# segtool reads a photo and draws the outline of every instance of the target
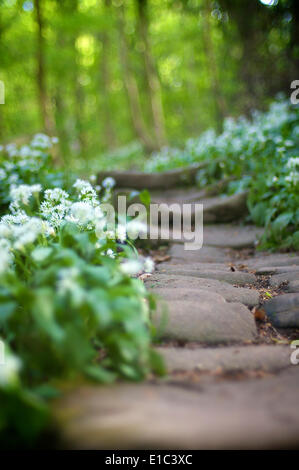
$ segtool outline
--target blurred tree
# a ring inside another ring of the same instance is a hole
[[[203,41],[208,67],[212,93],[214,98],[215,110],[215,119],[219,132],[221,129],[223,120],[227,113],[226,104],[223,95],[220,83],[219,76],[219,71],[216,57],[214,47],[212,34],[211,29],[212,9],[210,0],[204,0],[203,9],[202,8],[203,18],[202,26],[203,32]]]
[[[53,121],[51,111],[50,104],[50,100],[47,91],[46,79],[45,60],[44,26],[43,9],[43,0],[34,0],[35,12],[36,12],[37,34],[37,47],[36,51],[37,69],[36,77],[39,96],[39,103],[41,116],[44,130],[48,135],[53,135],[54,131]]]
[[[266,6],[259,0],[125,0],[0,0],[0,79],[5,82],[6,104],[0,106],[0,135],[2,141],[25,139],[28,135],[41,130],[59,135],[61,154],[75,162],[83,155],[86,161],[106,150],[125,145],[137,138],[147,150],[152,151],[165,144],[178,145],[183,139],[196,135],[211,126],[220,126],[223,116],[249,113],[254,108],[262,108],[281,90],[289,93],[290,82],[298,77],[298,0],[279,0],[271,6]]]
[[[112,149],[116,147],[117,143],[116,133],[113,122],[113,118],[111,112],[110,87],[111,83],[110,58],[111,48],[110,32],[108,28],[104,28],[103,32],[99,33],[98,37],[102,45],[102,52],[100,62],[100,70],[101,76],[99,93],[103,95],[104,135],[105,144],[108,149]],[[112,15],[111,6],[111,0],[104,0],[104,15],[107,22],[106,24],[110,26],[110,19]]]
[[[148,0],[136,0],[137,6],[138,24],[142,47],[142,51],[145,67],[145,74],[148,86],[150,103],[151,107],[157,146],[160,147],[166,144],[166,136],[164,114],[162,100],[162,95],[160,83],[151,49],[149,37]]]
[[[123,70],[123,77],[127,93],[132,122],[137,136],[148,151],[152,151],[157,148],[154,141],[148,132],[143,116],[141,107],[138,87],[132,68],[130,61],[128,45],[125,30],[125,11],[123,3],[116,7],[118,18],[118,23],[120,47],[120,58]]]

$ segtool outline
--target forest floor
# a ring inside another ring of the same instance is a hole
[[[290,347],[291,341],[299,339],[298,319],[299,297],[299,253],[258,253],[255,249],[259,228],[232,223],[204,224],[204,244],[200,250],[186,251],[181,240],[171,241],[167,249],[153,251],[157,264],[155,273],[143,279],[147,287],[159,297],[159,308],[154,320],[161,332],[162,342],[156,347],[164,358],[168,369],[168,375],[160,379],[152,377],[142,384],[120,383],[110,386],[83,386],[69,391],[54,404],[54,415],[59,427],[63,445],[72,448],[134,449],[259,449],[299,447],[299,410],[298,403],[299,365],[291,364],[291,356],[296,360],[296,350]],[[167,306],[167,322],[164,315],[164,305]]]

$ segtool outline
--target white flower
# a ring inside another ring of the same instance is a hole
[[[91,174],[89,178],[91,182],[91,183],[95,183],[96,179],[96,175],[92,174],[92,176]]]
[[[20,359],[10,353],[6,353],[4,359],[4,364],[0,364],[0,387],[6,387],[4,386],[14,385],[18,380],[18,374],[21,367],[21,363]]]
[[[70,213],[74,220],[75,221],[80,225],[84,225],[93,220],[94,216],[94,212],[93,208],[89,203],[85,202],[76,202],[72,204],[70,209]]]
[[[29,204],[30,197],[34,194],[38,193],[42,190],[42,186],[39,184],[31,185],[25,185],[23,184],[15,187],[11,187],[10,191],[10,195],[14,207],[17,208],[20,203],[27,205]]]
[[[0,180],[4,180],[7,176],[7,175],[4,169],[0,168]]]
[[[299,168],[299,157],[293,157],[289,159],[287,163],[287,167],[292,169],[297,167],[295,166],[298,166]]]
[[[31,140],[30,146],[34,148],[47,149],[51,148],[52,147],[52,143],[50,137],[44,134],[40,133],[34,136],[32,142]]]
[[[6,151],[10,157],[13,157],[17,155],[17,149],[15,144],[10,144],[6,145]]]
[[[135,275],[139,273],[142,269],[142,265],[140,261],[136,259],[137,260],[127,260],[123,262],[120,266],[120,269],[123,274],[130,275]]]
[[[69,198],[69,194],[65,191],[60,188],[56,188],[52,189],[47,189],[44,194],[44,197],[45,201],[51,202],[57,204],[55,203],[59,203],[67,201]]]
[[[117,256],[116,255],[112,249],[108,249],[106,253],[106,255],[113,259]]]
[[[13,257],[11,251],[11,246],[7,239],[0,239],[0,274],[2,274],[6,272],[10,267],[13,261]]]
[[[23,250],[26,245],[34,243],[34,242],[40,235],[44,236],[48,236],[53,234],[53,229],[48,222],[36,217],[27,217],[22,221],[22,213],[17,216],[4,216],[1,221],[7,224],[10,230],[10,238],[12,238],[13,244],[13,248],[19,250]],[[14,219],[9,219],[9,217],[14,217]]]
[[[20,157],[25,158],[31,155],[31,148],[29,146],[25,145],[20,148],[19,153]]]
[[[0,222],[0,238],[10,238],[11,234],[11,228],[6,223],[2,222]]]
[[[53,144],[57,144],[59,142],[59,138],[57,137],[52,137],[51,141],[52,141]]]
[[[152,258],[148,257],[146,257],[144,263],[144,271],[147,273],[151,273],[153,272],[155,268],[155,264]]]
[[[288,182],[292,183],[296,185],[298,182],[299,184],[299,172],[295,171],[291,171],[289,175],[287,176],[286,176],[285,180]]]
[[[87,201],[89,202],[95,207],[99,205],[99,202],[98,197],[96,192],[92,186],[89,182],[81,179],[77,179],[73,186],[77,191],[79,194],[79,200],[83,201]]]
[[[31,256],[36,262],[40,262],[45,260],[49,257],[52,252],[52,248],[48,247],[37,247],[32,251]]]
[[[126,239],[127,234],[126,233],[126,226],[118,224],[116,234],[117,239],[121,242],[124,242]]]
[[[95,229],[95,233],[98,239],[106,238],[106,237],[104,229],[106,225],[107,222],[105,218],[102,218],[96,222]]]
[[[110,177],[106,177],[102,182],[102,186],[107,189],[109,188],[113,188],[114,187],[116,183],[114,179],[115,178]]]
[[[129,238],[133,239],[134,240],[143,235],[147,233],[147,224],[136,219],[132,220],[127,223],[127,231]]]

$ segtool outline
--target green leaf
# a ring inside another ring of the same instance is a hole
[[[141,203],[145,205],[146,207],[150,207],[149,206],[151,202],[151,198],[150,194],[148,190],[143,190],[140,194],[139,196]]]
[[[12,315],[16,309],[17,307],[17,303],[14,301],[10,301],[8,302],[0,303],[0,324],[4,324]]]

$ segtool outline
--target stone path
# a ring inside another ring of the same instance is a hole
[[[204,227],[204,247],[197,251],[185,251],[182,243],[173,243],[169,249],[170,261],[159,264],[155,273],[145,280],[146,287],[158,296],[158,310],[153,319],[162,342],[157,349],[164,358],[169,371],[168,376],[159,380],[153,377],[145,384],[119,384],[107,387],[83,386],[68,393],[54,405],[54,415],[59,427],[63,445],[71,448],[148,449],[244,449],[299,448],[299,408],[298,403],[299,365],[292,365],[290,359],[295,350],[290,348],[290,339],[299,339],[299,268],[299,254],[272,254],[255,252],[255,241],[260,231],[252,227],[238,227],[231,224]]]

